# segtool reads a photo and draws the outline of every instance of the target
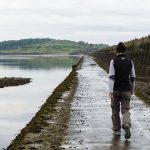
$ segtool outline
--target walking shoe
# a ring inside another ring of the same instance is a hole
[[[130,128],[129,124],[125,124],[124,126],[125,134],[125,139],[129,139],[131,136]]]
[[[121,134],[121,131],[119,130],[120,131],[115,131],[114,130],[113,135],[118,136],[122,135]]]

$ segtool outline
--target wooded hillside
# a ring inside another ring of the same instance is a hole
[[[81,41],[77,42],[68,40],[60,40],[45,38],[41,39],[37,38],[35,39],[28,39],[16,40],[6,41],[0,42],[0,53],[19,54],[17,53],[26,54],[47,54],[66,53],[71,53],[75,54],[80,53],[87,53],[93,51],[94,51],[97,49],[105,48],[109,46],[105,44],[93,44]]]

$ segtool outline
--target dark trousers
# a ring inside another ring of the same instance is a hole
[[[122,127],[124,127],[124,124],[128,123],[129,125],[130,126],[131,126],[130,111],[129,113],[130,106],[130,102],[131,92],[129,91],[114,91],[113,95],[114,99],[111,100],[112,116],[113,130],[116,131],[120,130],[121,128],[120,112],[120,108],[121,109],[122,117]]]

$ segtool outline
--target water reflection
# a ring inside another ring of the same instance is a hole
[[[78,58],[62,57],[47,57],[27,56],[0,56],[0,63],[1,77],[9,76],[20,77],[27,77],[32,78],[32,82],[28,84],[16,87],[9,87],[0,89],[0,145],[0,149],[8,146],[10,142],[16,135],[31,119],[34,115],[40,108],[40,107],[46,100],[53,90],[58,84],[64,80],[64,79],[69,73],[71,69],[71,66],[77,62]]]
[[[76,57],[68,57],[58,56],[60,57],[56,56],[54,57],[42,56],[4,56],[2,57],[1,55],[0,60],[0,65],[5,66],[14,67],[14,68],[18,67],[16,68],[27,69],[43,69],[41,70],[56,68],[60,68],[64,67],[66,68],[70,68],[70,64],[74,64],[76,61]]]
[[[131,149],[130,145],[130,141],[128,140],[126,140],[123,142],[122,143],[121,136],[113,136],[111,144],[112,143],[111,147],[110,145],[110,150],[130,150]]]

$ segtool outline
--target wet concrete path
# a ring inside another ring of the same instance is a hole
[[[132,98],[131,105],[132,109],[131,110],[132,126],[131,130],[132,136],[130,140],[125,140],[123,129],[121,137],[117,137],[113,136],[111,128],[112,127],[111,118],[111,114],[110,101],[108,95],[108,74],[102,69],[97,65],[93,59],[89,57],[85,57],[84,62],[83,60],[82,68],[78,71],[79,83],[72,105],[71,114],[69,125],[68,134],[62,146],[63,148],[71,150],[87,150],[85,149],[94,150],[150,150],[150,118],[149,116],[150,112],[150,108],[145,105],[144,103],[134,96]]]

